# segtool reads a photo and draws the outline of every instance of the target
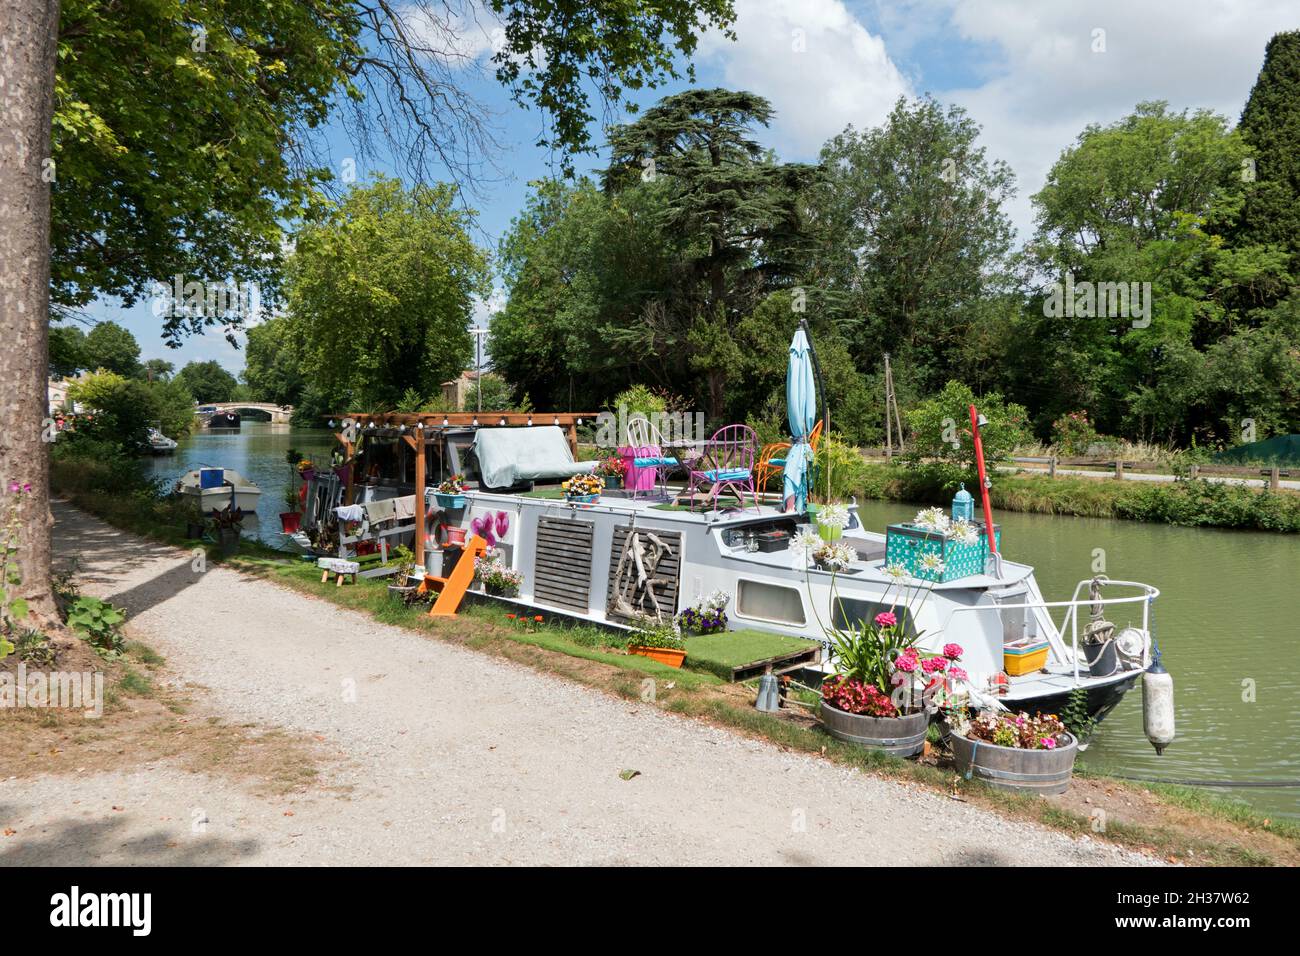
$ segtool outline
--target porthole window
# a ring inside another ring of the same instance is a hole
[[[738,583],[736,606],[738,616],[761,620],[802,626],[807,622],[801,594],[797,589],[768,583],[741,579]]]

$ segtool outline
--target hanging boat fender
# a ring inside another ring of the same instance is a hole
[[[1158,645],[1154,647],[1153,661],[1142,677],[1142,697],[1144,732],[1159,756],[1175,738],[1175,724],[1173,678],[1162,665]]]

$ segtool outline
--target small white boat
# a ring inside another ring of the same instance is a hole
[[[232,506],[247,514],[255,513],[261,492],[259,487],[232,469],[201,469],[188,472],[178,482],[178,489],[184,496],[197,498],[204,513],[218,511]]]
[[[167,437],[157,427],[149,427],[147,437],[152,453],[156,455],[173,454],[178,446],[177,442]]]

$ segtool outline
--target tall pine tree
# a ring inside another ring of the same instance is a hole
[[[737,323],[769,293],[790,284],[797,270],[805,234],[800,195],[817,175],[817,166],[778,163],[753,139],[753,127],[768,125],[774,112],[766,99],[750,92],[703,88],[667,97],[633,123],[611,130],[612,163],[604,175],[605,189],[613,195],[647,182],[667,181],[671,192],[662,227],[671,234],[690,238],[698,251],[685,264],[689,315],[681,316],[688,324],[692,366],[707,379],[711,417],[721,419],[725,413],[727,380],[739,365],[740,353],[733,334]]]
[[[1244,138],[1255,150],[1254,183],[1249,186],[1239,229],[1239,244],[1254,243],[1276,245],[1287,252],[1291,275],[1300,275],[1300,30],[1277,34],[1268,42],[1264,63],[1243,111],[1240,126]]]

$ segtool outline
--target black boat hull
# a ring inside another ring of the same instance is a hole
[[[239,430],[241,426],[241,418],[239,414],[235,412],[217,412],[210,417],[207,424],[208,429],[227,430]]]
[[[1121,680],[1099,686],[1090,687],[1087,691],[1087,712],[1093,723],[1094,733],[1104,719],[1121,701],[1127,692],[1131,690],[1143,673],[1139,669]],[[1062,693],[1024,701],[1006,702],[1010,710],[1021,710],[1035,714],[1054,714],[1059,716],[1065,709],[1071,692]]]

